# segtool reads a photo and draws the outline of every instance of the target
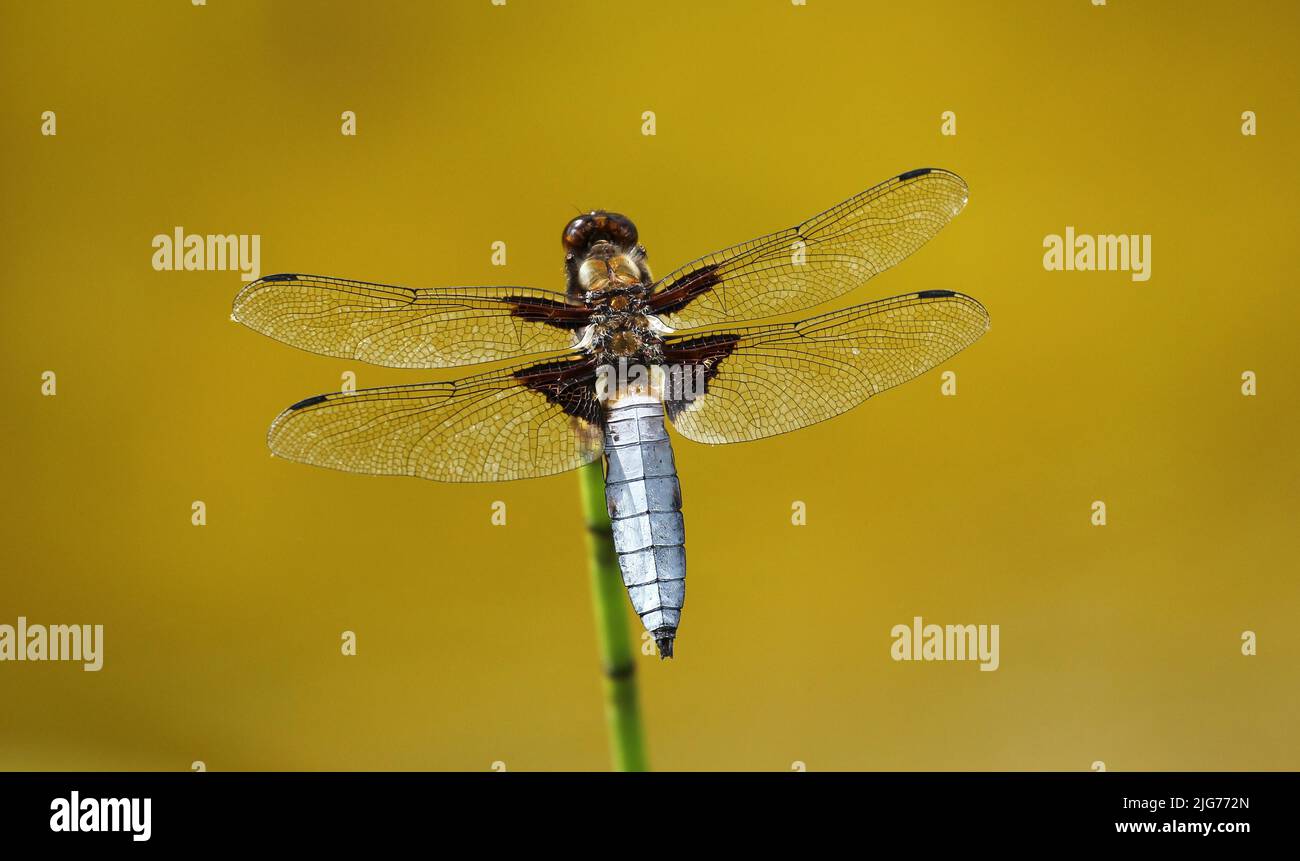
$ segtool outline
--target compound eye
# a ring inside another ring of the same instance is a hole
[[[637,245],[638,237],[637,229],[630,219],[615,213],[606,213],[605,218],[604,231],[614,243],[624,249],[630,250]]]
[[[601,211],[595,211],[572,219],[565,228],[562,239],[565,247],[568,251],[581,253],[589,248],[595,241],[606,240],[624,250],[630,250],[636,246],[638,234],[636,228],[630,220],[620,214]]]
[[[563,233],[562,239],[564,247],[571,252],[580,252],[585,250],[592,233],[594,226],[589,216],[580,216],[571,220],[566,227]]]

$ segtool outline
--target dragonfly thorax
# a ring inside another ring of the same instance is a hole
[[[580,335],[577,347],[602,360],[612,361],[622,359],[650,364],[663,362],[662,335],[670,330],[654,315],[648,312],[646,300],[634,290],[611,295],[591,296],[588,300],[593,309],[589,324]]]

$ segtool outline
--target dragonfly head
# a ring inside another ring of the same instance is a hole
[[[569,222],[563,233],[563,243],[566,250],[566,265],[569,277],[568,290],[570,297],[578,299],[621,291],[644,292],[652,283],[644,249],[638,243],[638,233],[634,224],[622,214],[597,210],[578,216]]]
[[[572,219],[566,226],[562,238],[566,252],[580,256],[585,256],[596,242],[603,241],[610,243],[626,253],[631,251],[637,246],[638,232],[632,221],[621,214],[600,210],[595,210]]]

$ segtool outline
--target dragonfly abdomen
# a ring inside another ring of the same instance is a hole
[[[603,444],[607,463],[606,496],[614,542],[625,587],[646,630],[654,637],[662,657],[671,657],[684,599],[685,573],[684,524],[681,512],[681,493],[670,442],[665,429],[663,403],[648,397],[631,401],[624,399],[607,409]]]

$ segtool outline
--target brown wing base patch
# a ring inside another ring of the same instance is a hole
[[[674,420],[681,413],[688,408],[693,400],[707,394],[709,384],[717,374],[723,361],[729,357],[739,344],[741,336],[730,334],[715,334],[685,340],[664,345],[664,359],[670,375],[678,374],[683,382],[699,377],[703,383],[703,391],[692,391],[690,396],[683,394],[683,388],[674,388],[670,383],[669,390],[675,394],[665,399],[665,410],[670,420]]]
[[[543,363],[526,367],[514,372],[513,376],[527,387],[541,394],[550,402],[557,405],[568,415],[599,427],[602,419],[602,409],[596,395],[596,363],[594,358],[583,357]]]
[[[722,282],[717,264],[710,264],[687,273],[651,296],[649,302],[649,312],[656,314],[672,314],[686,308],[693,300],[710,291]]]
[[[526,321],[540,323],[567,330],[577,330],[588,324],[590,316],[590,309],[557,301],[534,297],[518,296],[507,296],[502,300],[511,304],[511,315]]]

